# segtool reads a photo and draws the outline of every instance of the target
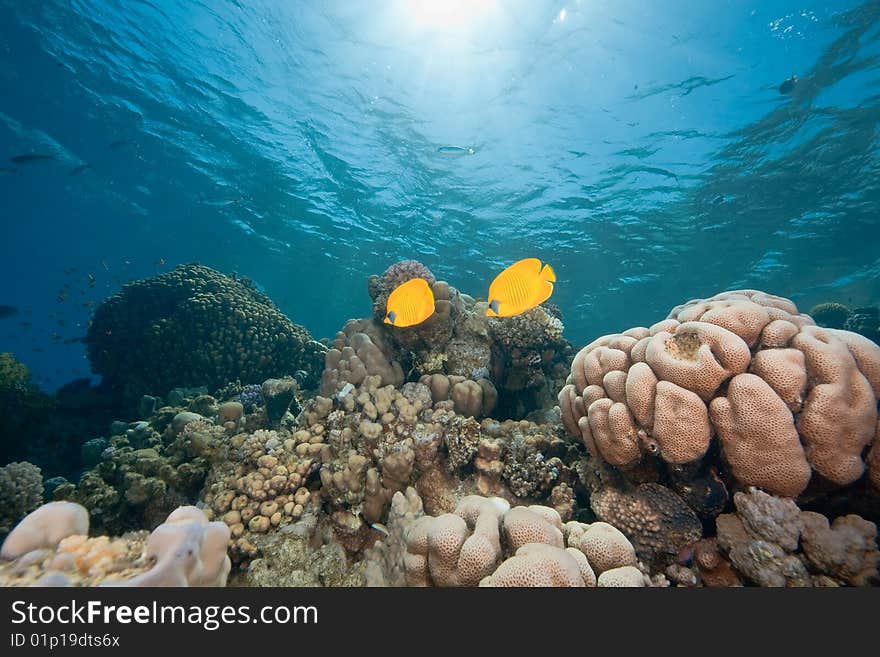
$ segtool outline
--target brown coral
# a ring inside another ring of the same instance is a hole
[[[590,503],[593,510],[599,518],[620,530],[631,542],[639,558],[648,565],[652,566],[672,561],[680,548],[702,538],[702,524],[695,514],[680,498],[667,488],[653,483],[639,485],[633,492],[625,492],[609,487],[593,492]]]

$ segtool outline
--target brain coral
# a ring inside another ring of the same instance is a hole
[[[287,319],[267,296],[258,291],[250,281],[225,275],[202,265],[186,264],[159,276],[130,283],[98,306],[86,337],[87,351],[94,371],[129,397],[149,393],[163,394],[175,386],[206,386],[215,390],[232,380],[261,381],[269,377],[306,371],[306,387],[315,386],[323,366],[324,347],[313,340],[307,330]]]
[[[880,391],[880,347],[862,336],[848,331],[817,327],[809,316],[800,314],[792,301],[755,290],[730,291],[675,307],[666,319],[649,328],[640,327],[594,340],[575,356],[567,383],[558,396],[567,432],[582,439],[592,455],[614,466],[630,468],[651,454],[673,469],[699,464],[717,435],[724,461],[738,483],[757,486],[777,495],[797,497],[817,474],[838,487],[855,482],[867,469],[861,455],[876,437]],[[876,455],[869,458],[870,480],[880,480]]]

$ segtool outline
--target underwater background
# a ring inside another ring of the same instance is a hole
[[[0,585],[262,586],[880,586],[880,148],[880,1],[658,3],[602,1],[402,0],[339,2],[84,0],[39,3],[0,0],[0,194],[4,229],[0,267]]]
[[[91,372],[80,341],[95,305],[126,283],[193,261],[252,279],[288,316],[318,337],[331,337],[351,317],[363,317],[369,308],[365,279],[401,259],[416,258],[464,293],[483,297],[494,275],[514,260],[535,256],[552,264],[559,278],[552,300],[563,312],[566,338],[576,345],[633,325],[649,325],[675,304],[726,289],[752,287],[789,297],[805,310],[820,300],[874,306],[880,296],[878,133],[880,118],[880,2],[686,1],[667,4],[602,1],[428,3],[427,11],[407,2],[171,2],[123,1],[23,2],[1,0],[0,10],[0,191],[3,219],[1,304],[17,307],[19,314],[0,321],[0,350],[14,353],[47,391]],[[794,74],[797,84],[779,89]]]

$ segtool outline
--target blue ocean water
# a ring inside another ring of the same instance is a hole
[[[880,298],[880,74],[880,1],[677,1],[595,0],[350,1],[114,0],[25,2],[0,0],[0,190],[4,235],[0,248],[1,304],[19,307],[20,315],[0,320],[0,351],[13,351],[48,391],[90,370],[81,337],[95,304],[127,283],[190,261],[252,278],[291,318],[318,336],[332,336],[348,318],[368,316],[367,276],[401,259],[415,258],[463,292],[483,297],[495,273],[515,260],[533,255],[553,264],[559,280],[552,300],[563,310],[566,337],[577,346],[599,335],[659,320],[678,302],[744,286],[790,297],[806,310],[820,300],[875,306]],[[787,94],[779,86],[794,74],[798,80]]]

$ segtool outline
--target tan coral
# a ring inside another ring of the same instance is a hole
[[[528,543],[541,543],[555,546],[560,548],[564,547],[563,536],[561,529],[561,519],[556,511],[548,507],[544,507],[545,512],[538,511],[536,507],[523,507],[513,507],[504,514],[502,522],[504,534],[508,545],[515,551],[520,547]],[[555,519],[548,518],[547,511],[555,515]]]
[[[657,463],[668,466],[677,486],[691,491],[686,479],[698,470],[716,433],[724,446],[721,455],[740,483],[768,486],[780,495],[802,493],[814,473],[840,487],[855,482],[865,470],[865,457],[871,481],[880,487],[880,448],[870,444],[877,441],[877,403],[880,396],[880,347],[856,333],[819,327],[790,300],[753,289],[727,291],[706,299],[694,299],[672,309],[668,317],[647,329],[637,327],[622,334],[602,336],[579,351],[558,400],[566,433],[581,439],[594,458],[625,469],[634,484],[639,480],[636,473]],[[758,392],[757,399],[746,400],[743,394],[731,408],[730,402],[740,388]],[[748,430],[731,418],[738,413],[750,417]],[[747,373],[764,383],[760,387],[748,378],[736,378]],[[658,456],[658,461],[642,458],[647,454]],[[668,411],[658,417],[661,403]]]
[[[634,566],[623,566],[621,567],[608,570],[599,575],[597,583],[597,587],[629,587],[633,588],[646,586],[646,579],[642,572]]]
[[[588,345],[577,354],[572,364],[572,375],[575,383],[580,390],[589,385],[601,385],[603,377],[612,370],[627,370],[631,363],[628,354],[637,341],[632,337],[620,335],[619,336],[611,335],[600,338]]]
[[[765,348],[780,348],[788,346],[791,339],[799,332],[799,327],[790,321],[783,319],[775,319],[768,324],[763,330],[761,336],[761,346]]]
[[[653,427],[654,423],[655,401],[656,388],[658,381],[657,377],[646,363],[635,363],[628,371],[625,386],[626,402],[639,425],[643,427]]]
[[[696,393],[704,400],[709,400],[721,384],[733,375],[747,370],[751,357],[749,347],[743,339],[725,328],[703,322],[688,322],[677,326],[675,333],[661,332],[654,335],[647,348],[646,361],[658,377],[672,382]]]
[[[765,308],[751,301],[743,299],[720,299],[703,301],[682,309],[674,318],[683,323],[694,321],[706,322],[720,326],[739,336],[751,347],[756,344],[763,330],[770,322],[769,314]]]
[[[406,578],[409,585],[418,586],[433,584],[439,586],[476,586],[481,579],[493,571],[501,557],[500,532],[500,516],[510,506],[498,498],[484,498],[476,496],[469,496],[461,500],[454,513],[433,517],[426,516],[417,521],[407,534]]]
[[[377,326],[369,320],[352,320],[337,334],[333,347],[325,354],[325,368],[322,374],[321,394],[327,397],[334,395],[346,382],[356,386],[363,382],[367,376],[380,376],[383,385],[400,386],[404,380],[404,374],[401,365],[395,360],[391,360],[382,348]]]
[[[626,388],[627,372],[619,370],[614,370],[607,373],[603,378],[602,386],[605,391],[607,396],[616,402],[627,403],[626,392]]]
[[[589,427],[592,437],[599,452],[604,460],[613,465],[627,465],[639,459],[641,455],[639,445],[638,432],[628,408],[625,404],[603,398],[592,403],[588,408]]]
[[[795,497],[805,489],[811,473],[790,412],[784,403],[764,380],[753,374],[740,374],[732,379],[727,389],[727,397],[719,397],[711,401],[710,415],[720,437],[727,462],[731,465],[734,476],[743,483],[756,486],[779,495]]]
[[[502,563],[495,572],[480,581],[480,587],[588,587],[587,580],[591,571],[582,570],[585,562],[575,555],[576,550],[539,543],[531,543],[520,546],[515,555]]]
[[[696,394],[669,381],[661,381],[656,384],[656,391],[653,436],[659,447],[660,454],[667,463],[682,464],[701,458],[708,448],[712,434],[706,406]]]
[[[764,380],[786,404],[792,412],[798,412],[802,406],[804,395],[807,385],[807,374],[805,361],[803,353],[797,349],[785,348],[760,350],[754,357],[750,371]]]
[[[600,574],[608,570],[624,566],[634,566],[637,562],[635,551],[632,545],[623,533],[608,523],[598,521],[590,524],[571,521],[565,525],[567,545],[583,552],[595,573]]]
[[[808,394],[798,418],[797,428],[804,440],[808,460],[817,472],[836,484],[845,485],[858,479],[864,471],[864,464],[861,458],[862,449],[873,441],[877,419],[877,401],[870,383],[860,371],[846,343],[838,338],[839,331],[815,327],[804,327],[791,343],[804,353],[808,373],[813,385]]]

